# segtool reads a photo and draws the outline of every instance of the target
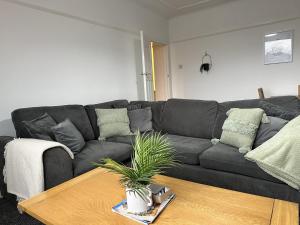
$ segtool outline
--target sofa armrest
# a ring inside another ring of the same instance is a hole
[[[44,152],[43,156],[44,176],[44,180],[45,190],[47,190],[64,182],[73,178],[73,161],[70,157],[70,156],[65,150],[60,147],[56,147],[48,150]]]
[[[44,152],[43,156],[44,172],[44,176],[45,190],[46,190],[73,178],[73,161],[65,150],[59,147],[55,147],[48,150]],[[13,137],[4,136],[0,136],[0,192],[3,197],[7,194],[6,187],[2,173],[5,162],[4,155],[4,148],[7,143],[14,139]]]
[[[4,136],[0,136],[0,196],[4,197],[6,194],[6,186],[4,182],[3,171],[4,166],[5,162],[4,155],[4,148],[6,144],[14,139],[14,137]]]

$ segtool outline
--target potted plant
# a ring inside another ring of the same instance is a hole
[[[173,149],[164,136],[158,133],[142,134],[138,133],[136,137],[135,142],[133,145],[132,162],[132,166],[128,167],[108,158],[102,160],[102,161],[98,166],[106,169],[110,172],[116,173],[121,175],[120,181],[126,192],[128,212],[136,214],[143,214],[147,212],[150,206],[152,206],[152,194],[148,186],[153,182],[153,178],[155,175],[163,173],[164,169],[176,165],[175,158],[175,154]]]

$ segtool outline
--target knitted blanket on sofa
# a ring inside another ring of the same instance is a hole
[[[73,152],[67,147],[57,142],[40,140],[36,139],[22,138],[20,139],[15,139],[6,144],[5,149],[4,156],[5,160],[5,164],[3,169],[4,181],[7,185],[7,192],[16,195],[20,199],[28,199],[44,191],[44,181],[43,158],[43,153],[49,149],[56,147],[61,147],[69,154],[72,159],[74,158]]]
[[[259,167],[269,174],[284,182],[290,186],[298,190],[300,189],[300,116],[298,116],[281,129],[276,135],[252,151],[246,154],[245,158],[251,161],[256,162]]]

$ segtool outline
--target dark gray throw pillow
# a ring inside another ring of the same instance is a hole
[[[32,138],[33,138],[52,141],[56,139],[55,138],[52,132],[51,127],[55,126],[57,124],[55,120],[50,116],[46,113],[41,116],[30,121],[23,121],[25,127]]]
[[[289,121],[280,118],[274,117],[268,117],[270,121],[270,123],[261,123],[261,124],[257,132],[256,138],[254,143],[253,148],[255,148],[259,146],[271,138],[281,130],[288,122]]]
[[[128,115],[130,122],[130,128],[133,133],[137,132],[138,131],[142,132],[151,131],[152,129],[152,114],[151,107],[146,107],[148,108],[139,109],[128,111]]]
[[[81,133],[69,119],[67,119],[62,122],[53,127],[52,126],[52,131],[55,135],[56,141],[61,143],[68,147],[74,154],[79,153],[81,150],[85,145],[85,141]]]
[[[299,114],[299,112],[292,111],[286,110],[286,109],[282,107],[265,101],[262,101],[259,103],[260,107],[261,108],[262,108],[268,116],[271,116],[280,118],[286,120],[291,120],[298,116]]]

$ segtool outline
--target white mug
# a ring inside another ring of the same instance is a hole
[[[129,188],[126,188],[127,206],[127,210],[129,213],[138,214],[142,214],[147,212],[149,207],[150,207],[153,205],[152,194],[151,190],[147,188],[146,187],[144,191],[145,195],[143,199],[138,193],[137,193],[133,190]]]

